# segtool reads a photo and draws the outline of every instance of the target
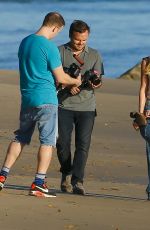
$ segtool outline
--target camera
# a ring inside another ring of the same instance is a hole
[[[130,112],[130,117],[135,119],[137,116],[137,112]]]
[[[97,72],[93,70],[89,70],[85,72],[84,75],[81,76],[81,84],[78,88],[81,90],[83,89],[87,89],[91,87],[90,82],[96,86],[97,85],[101,83],[101,77],[99,77]],[[80,68],[77,64],[73,63],[68,67],[64,67],[64,72],[68,74],[73,78],[77,78],[79,76],[81,68]],[[57,94],[60,105],[64,99],[65,100],[70,94],[72,96],[68,87],[66,87],[62,89],[62,85],[60,84],[57,88]]]
[[[133,127],[137,130],[138,130],[140,126],[146,126],[147,122],[147,120],[145,116],[143,116],[145,115],[138,112],[130,112],[130,117],[134,119],[133,122]]]
[[[64,72],[68,74],[73,78],[77,78],[79,76],[80,72],[80,67],[74,63],[72,63],[69,68],[65,67],[64,68]]]
[[[80,68],[77,64],[73,63],[68,67],[65,67],[63,68],[65,73],[67,73],[69,75],[73,78],[77,78],[79,76],[80,72]],[[57,87],[57,94],[59,101],[60,105],[62,101],[67,98],[70,93],[68,87],[62,88],[62,84],[59,84]]]
[[[82,75],[82,80],[84,87],[89,86],[89,81],[94,85],[96,86],[100,84],[101,82],[101,78],[99,77],[97,72],[93,70],[88,70],[88,72],[87,70],[83,76]]]

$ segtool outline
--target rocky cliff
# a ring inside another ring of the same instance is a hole
[[[140,78],[141,68],[141,64],[139,63],[135,65],[135,66],[128,70],[119,77],[119,78],[128,79],[139,80]]]

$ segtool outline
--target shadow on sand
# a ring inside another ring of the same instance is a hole
[[[119,195],[105,194],[90,193],[86,193],[85,196],[87,197],[102,198],[106,199],[110,199],[127,200],[142,201],[146,201],[148,199],[144,198],[135,197]],[[4,188],[7,189],[20,190],[27,191],[31,188],[28,186],[15,185],[11,184],[5,184]],[[64,193],[59,190],[55,189],[50,189],[50,191],[55,191],[56,193],[57,194],[70,195],[74,195],[76,194],[70,193]]]

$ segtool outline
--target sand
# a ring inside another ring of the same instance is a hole
[[[69,194],[64,194],[60,192],[60,181],[59,164],[56,155],[56,149],[54,152],[52,162],[48,171],[47,183],[50,188],[56,190],[57,194],[57,198],[37,198],[28,196],[28,189],[34,177],[36,166],[36,155],[39,144],[37,130],[34,134],[32,142],[30,146],[25,148],[21,156],[13,167],[7,180],[6,187],[0,193],[0,230],[27,230],[34,229],[39,230],[43,229],[64,230],[144,230],[149,230],[149,208],[150,204],[145,193],[145,189],[147,184],[147,170],[145,150],[145,144],[139,133],[132,128],[132,121],[129,115],[130,111],[137,110],[138,104],[138,99],[139,81],[107,78],[103,80],[103,84],[102,88],[96,91],[97,110],[98,114],[95,123],[89,155],[85,175],[84,187],[89,196],[81,196]],[[10,71],[0,70],[0,105],[1,109],[0,118],[1,122],[0,133],[0,166],[1,168],[9,142],[13,136],[13,132],[18,126],[19,109],[20,105],[19,78],[15,71]],[[71,146],[74,150],[74,141]]]

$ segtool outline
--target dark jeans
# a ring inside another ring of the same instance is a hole
[[[60,170],[62,173],[67,175],[72,174],[72,179],[71,179],[73,186],[77,181],[82,182],[83,182],[84,172],[91,140],[91,136],[93,128],[95,117],[95,112],[88,111],[84,112],[80,111],[72,111],[59,108],[58,117],[58,138],[56,148],[57,146],[57,153],[59,161],[61,166]],[[74,156],[72,162],[71,151],[71,139],[73,128],[75,125],[75,151]]]
[[[150,192],[150,119],[148,119],[148,124],[145,126],[140,127],[140,131],[143,138],[145,139],[146,143],[146,152],[147,158],[148,174],[148,181],[149,179],[147,190],[148,191]]]

